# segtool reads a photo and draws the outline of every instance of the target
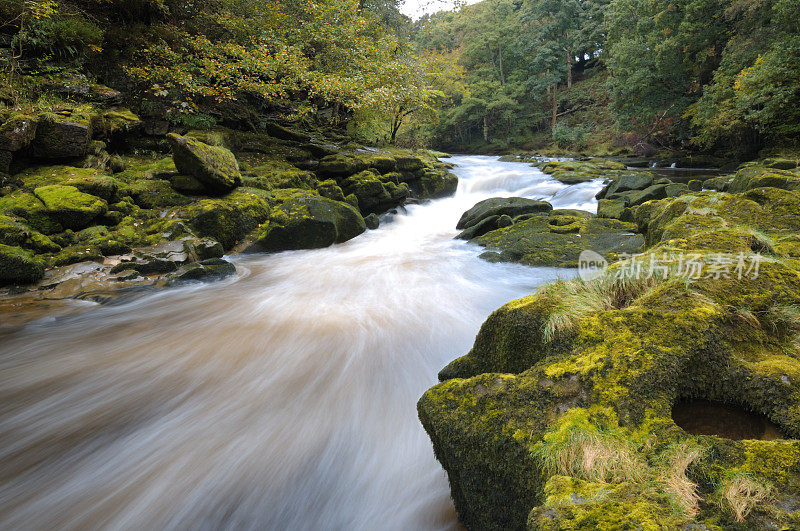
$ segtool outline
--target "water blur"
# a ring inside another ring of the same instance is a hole
[[[559,208],[595,209],[599,182],[566,187],[526,164],[498,162],[495,157],[454,157],[461,183],[456,195],[384,216],[381,228],[327,249],[234,257],[239,274],[231,280],[166,290],[113,306],[97,306],[82,313],[38,320],[0,338],[0,528],[67,528],[451,529],[458,527],[445,476],[416,417],[415,403],[442,366],[469,349],[480,325],[490,312],[509,300],[528,294],[543,281],[574,275],[574,271],[487,263],[476,258],[482,249],[453,238],[459,215],[482,198],[512,195],[546,199]]]

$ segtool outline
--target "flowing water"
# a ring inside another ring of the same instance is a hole
[[[597,182],[566,187],[525,164],[499,162],[493,157],[454,157],[460,182],[456,195],[385,216],[381,228],[329,249],[233,257],[240,275],[226,281],[166,290],[117,305],[98,306],[80,314],[40,320],[0,337],[0,528],[78,528],[442,529],[458,527],[445,476],[416,417],[415,403],[445,364],[468,350],[480,325],[495,308],[558,276],[573,276],[574,271],[482,262],[479,247],[453,239],[459,214],[483,198],[512,195],[548,199],[558,208],[596,209]]]

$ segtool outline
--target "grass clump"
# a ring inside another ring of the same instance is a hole
[[[770,500],[774,495],[775,491],[772,486],[761,482],[746,474],[736,473],[724,479],[718,491],[720,496],[719,504],[721,508],[731,514],[737,522],[743,522],[748,514],[756,507]]]

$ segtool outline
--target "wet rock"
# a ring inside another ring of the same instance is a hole
[[[379,214],[404,203],[410,193],[408,187],[404,182],[399,185],[391,182],[384,182],[376,174],[369,171],[364,171],[340,181],[345,196],[353,194],[357,198],[359,211],[365,215],[372,213]]]
[[[380,224],[379,218],[376,214],[372,213],[364,217],[365,224],[367,229],[374,230],[378,228]]]
[[[484,219],[491,216],[509,215],[511,218],[524,214],[546,214],[552,210],[552,206],[547,202],[515,197],[509,198],[493,198],[481,201],[465,212],[462,215],[456,226],[457,229],[466,229],[478,223]]]
[[[236,269],[233,264],[220,258],[211,258],[197,263],[192,263],[182,267],[177,271],[166,276],[164,280],[165,284],[168,285],[190,281],[209,281],[224,278],[236,274]]]
[[[286,250],[319,248],[346,241],[366,231],[365,221],[356,209],[347,204],[309,195],[290,199],[273,209],[267,222],[261,225],[254,235],[254,241],[247,249],[248,253],[264,251],[270,252]]]
[[[225,148],[209,145],[192,138],[184,137],[171,133],[166,136],[172,150],[176,168],[180,172],[191,176],[201,182],[209,193],[216,194],[223,194],[232,190],[241,184],[241,177],[237,161],[233,154]]]
[[[0,284],[7,284],[11,283],[20,284],[27,284],[35,282],[42,278],[44,274],[44,266],[34,256],[32,252],[24,250],[20,247],[0,244]]]
[[[674,184],[668,184],[665,190],[667,197],[677,197],[686,193],[690,191],[689,187],[685,184],[681,183]]]
[[[733,177],[727,176],[720,176],[712,178],[703,181],[703,188],[711,190],[721,191],[726,191]]]
[[[210,237],[221,243],[225,249],[229,249],[238,243],[261,224],[268,219],[270,213],[272,197],[266,192],[256,189],[240,188],[221,198],[209,199],[204,199],[186,207],[178,212],[179,217],[187,219],[189,224],[199,235]]]
[[[36,128],[36,132],[32,147],[34,156],[47,159],[72,158],[82,157],[88,154],[92,135],[90,124],[67,121],[40,120]]]
[[[703,186],[703,184],[701,180],[693,179],[688,182],[688,186],[689,190],[694,191],[698,191],[702,190]]]

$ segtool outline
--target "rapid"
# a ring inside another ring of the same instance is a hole
[[[416,416],[415,401],[435,382],[438,369],[468,351],[481,324],[496,307],[533,291],[540,283],[574,276],[573,270],[486,263],[478,258],[483,249],[454,238],[459,215],[480,200],[501,195],[549,200],[556,208],[596,209],[597,181],[567,187],[526,164],[497,161],[497,157],[461,156],[451,158],[460,181],[456,196],[407,207],[383,216],[380,228],[348,242],[323,249],[231,257],[239,274],[223,281],[170,289],[64,316],[40,319],[0,336],[0,527],[5,529],[86,528],[131,529],[452,529],[458,526],[445,475]]]

